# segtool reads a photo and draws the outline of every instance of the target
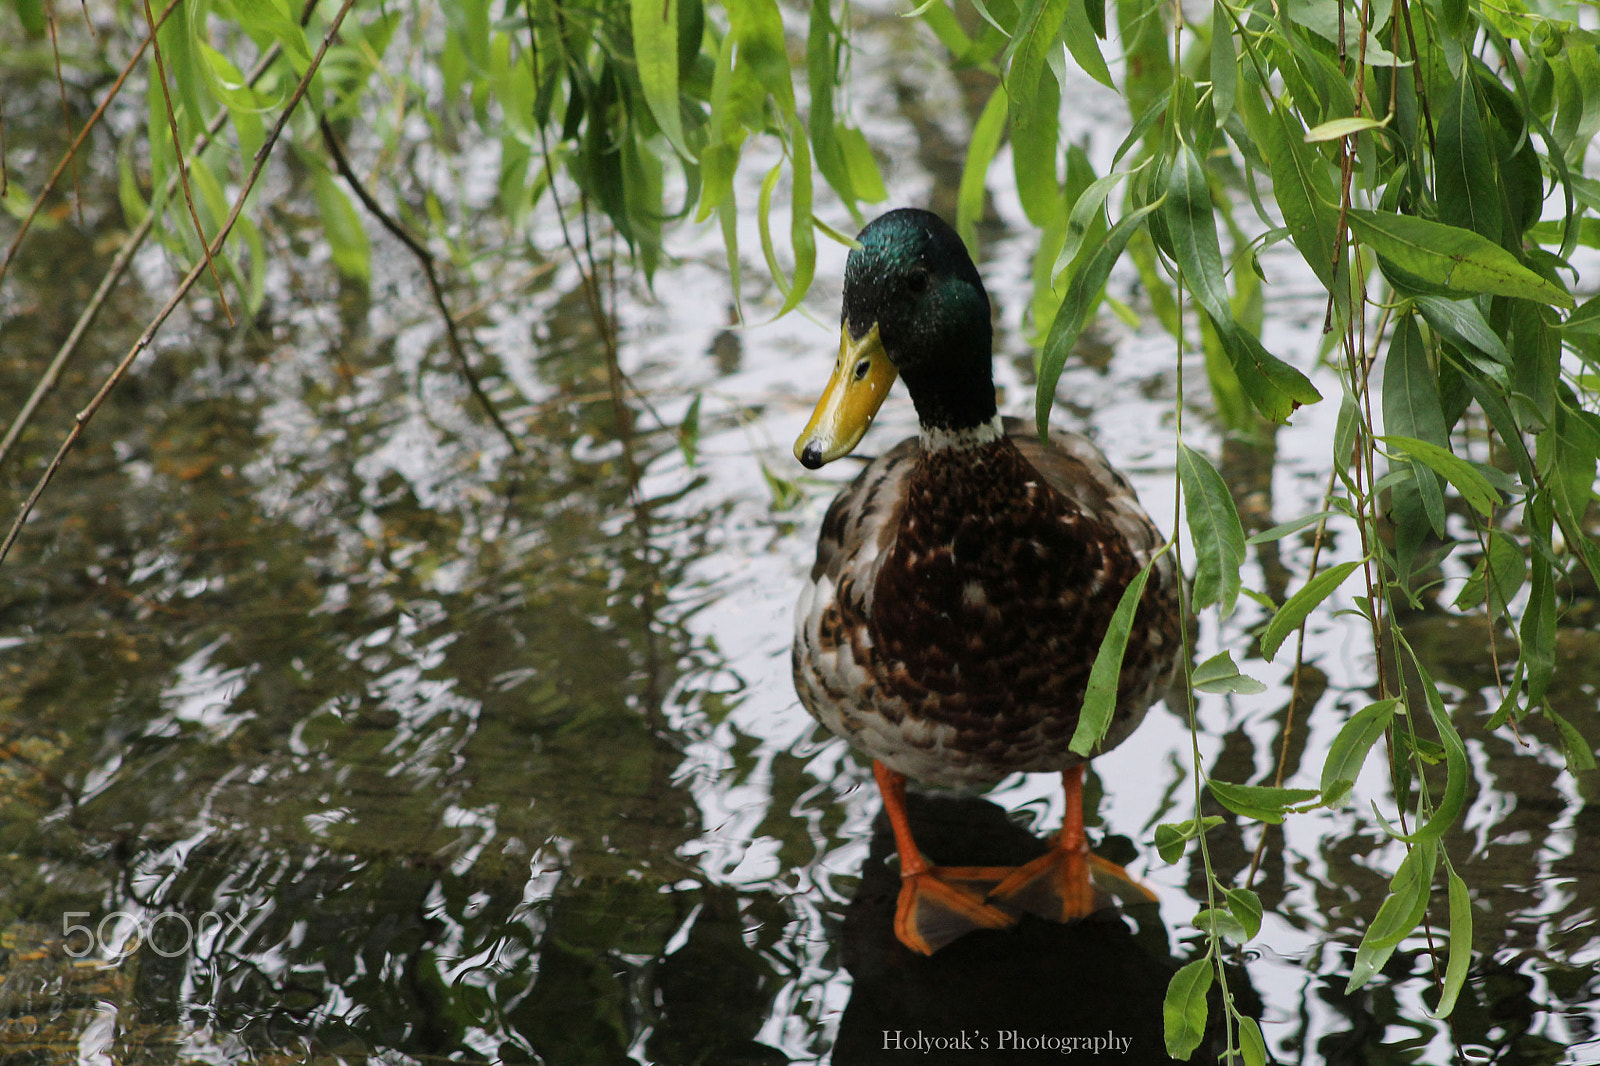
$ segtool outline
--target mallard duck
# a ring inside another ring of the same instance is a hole
[[[905,208],[883,215],[861,231],[846,263],[840,348],[833,374],[793,452],[811,470],[851,453],[899,376],[905,380],[921,429],[870,463],[832,503],[822,523],[815,565],[799,599],[793,653],[794,682],[803,704],[824,726],[870,756],[898,849],[902,882],[894,932],[905,945],[927,955],[972,929],[1010,926],[1024,910],[1062,922],[1086,915],[1093,906],[1090,866],[1136,885],[1122,869],[1089,853],[1080,804],[1085,761],[1069,750],[1090,670],[1120,596],[1139,571],[1155,557],[1124,657],[1114,717],[1096,754],[1123,742],[1168,683],[1179,651],[1179,578],[1158,532],[1127,483],[1085,437],[1057,431],[1045,443],[1022,421],[998,417],[993,383],[991,307],[978,272],[955,230],[930,212]],[[933,867],[917,848],[904,809],[907,777],[943,788],[987,785],[1015,772],[1061,772],[1066,796],[1065,821],[1052,849],[1038,861],[1016,868]]]

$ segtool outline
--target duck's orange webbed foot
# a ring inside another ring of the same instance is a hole
[[[969,932],[979,929],[1002,929],[1014,924],[1016,916],[984,901],[986,894],[1012,871],[1008,868],[952,868],[931,867],[903,874],[895,922],[895,932],[898,939],[912,950],[929,955]]]
[[[897,938],[910,949],[928,956],[972,930],[1005,928],[1016,922],[1016,916],[984,900],[987,895],[1013,872],[1009,867],[934,867],[924,858],[913,839],[905,809],[905,777],[874,760],[874,772],[896,840],[900,860],[902,881],[894,926]]]
[[[1091,879],[1091,870],[1110,892],[1126,900],[1155,902],[1157,897],[1119,866],[1090,852],[1082,821],[1082,782],[1084,769],[1081,765],[1063,773],[1067,809],[1061,833],[1048,853],[1013,871],[991,890],[988,901],[1062,923],[1087,916],[1097,910],[1095,886]]]

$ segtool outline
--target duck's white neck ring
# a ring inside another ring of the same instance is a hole
[[[992,443],[1004,436],[1001,417],[997,412],[989,421],[975,426],[957,429],[922,426],[920,430],[920,438],[923,448],[929,452],[937,452],[968,449]]]

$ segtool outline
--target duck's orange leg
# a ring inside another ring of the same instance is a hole
[[[1083,917],[1095,911],[1094,890],[1090,880],[1090,868],[1113,881],[1119,895],[1136,894],[1137,898],[1155,901],[1156,897],[1118,865],[1094,855],[1089,849],[1083,824],[1082,793],[1085,765],[1062,772],[1066,811],[1061,831],[1052,849],[1036,860],[1016,869],[990,892],[991,900],[1061,923]]]
[[[905,810],[905,777],[874,759],[874,773],[895,838],[900,861],[902,881],[894,927],[897,938],[912,950],[929,955],[971,930],[1004,928],[1014,923],[1016,917],[983,901],[986,892],[1012,872],[1007,868],[963,867],[937,867],[930,864],[916,846]]]

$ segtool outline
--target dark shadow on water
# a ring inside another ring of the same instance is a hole
[[[855,982],[832,1055],[835,1066],[903,1062],[967,1064],[1053,1063],[1099,1057],[1123,1063],[1168,1063],[1163,1036],[1162,1004],[1169,979],[1181,963],[1167,955],[1167,934],[1153,905],[1136,907],[1136,917],[1110,908],[1068,926],[1027,917],[1011,930],[972,933],[930,957],[918,956],[895,940],[892,927],[900,881],[887,819],[879,815],[859,891],[844,915],[843,960]],[[1047,844],[1013,823],[999,805],[977,798],[925,797],[912,794],[907,808],[919,843],[934,862],[1015,866],[1042,854]],[[1223,1048],[1215,988],[1206,1040],[1189,1062],[1214,1063]],[[1247,1010],[1259,1012],[1258,998],[1239,971],[1229,976],[1235,995]]]

